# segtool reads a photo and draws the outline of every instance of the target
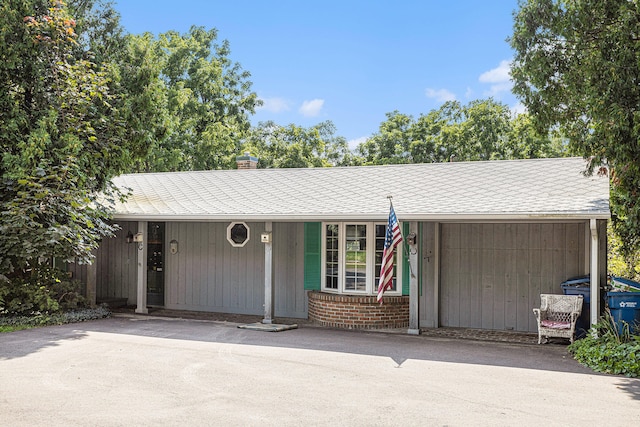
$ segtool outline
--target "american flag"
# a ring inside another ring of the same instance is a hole
[[[380,273],[377,297],[377,301],[382,303],[383,293],[392,287],[393,283],[394,249],[403,240],[398,221],[392,204],[391,204],[383,252]]]

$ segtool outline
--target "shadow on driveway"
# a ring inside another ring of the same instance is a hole
[[[51,326],[49,327],[42,327],[7,333],[0,333],[0,360],[10,359],[22,357],[42,350],[49,347],[59,346],[64,341],[84,339],[87,334],[81,329],[73,329]]]
[[[312,326],[303,322],[300,328],[276,333],[239,329],[237,322],[199,320],[132,315],[123,315],[110,319],[82,324],[85,333],[91,331],[180,340],[299,349],[384,357],[391,358],[398,369],[409,359],[428,361],[506,367],[601,376],[606,374],[597,373],[575,361],[567,350],[567,346],[555,344],[538,345],[481,341],[439,337],[431,335],[414,335],[357,330],[330,329]],[[620,376],[615,386],[635,400],[640,400],[640,380]]]
[[[134,315],[117,315],[112,318],[73,324],[33,329],[4,334],[0,334],[0,360],[20,357],[47,347],[59,345],[59,341],[81,339],[91,332],[97,332],[180,340],[303,349],[386,357],[391,358],[399,367],[409,359],[497,366],[564,372],[594,374],[594,372],[575,361],[568,353],[565,345],[536,345],[477,341],[421,335],[417,336],[394,333],[325,329],[302,324],[300,328],[277,333],[246,330],[237,328],[239,323],[234,322],[168,318]]]

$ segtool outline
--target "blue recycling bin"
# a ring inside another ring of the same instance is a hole
[[[586,334],[591,326],[590,321],[590,279],[586,277],[586,281],[581,281],[577,282],[567,281],[560,284],[565,295],[583,295],[583,304],[581,313],[576,323],[576,338],[583,338]]]
[[[633,334],[640,334],[640,292],[607,292],[607,299],[609,308],[613,319],[617,326],[619,334],[623,333],[625,323],[629,325],[629,331]]]

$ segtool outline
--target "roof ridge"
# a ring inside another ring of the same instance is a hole
[[[545,162],[574,161],[581,160],[586,161],[583,157],[557,157],[555,158],[508,159],[506,160],[482,160],[446,162],[416,163],[406,163],[375,165],[338,166],[316,167],[296,168],[269,168],[247,169],[240,170],[236,169],[215,169],[192,171],[143,172],[137,173],[132,173],[119,175],[119,177],[130,176],[134,176],[175,175],[182,174],[186,175],[190,174],[229,173],[241,172],[242,173],[264,173],[267,171],[316,171],[339,170],[348,170],[378,168],[399,168],[403,167],[407,168],[422,167],[446,167],[446,165],[466,165],[518,163],[533,162]]]

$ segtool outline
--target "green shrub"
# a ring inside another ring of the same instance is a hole
[[[0,316],[0,332],[5,331],[11,331],[40,326],[56,325],[79,322],[104,318],[109,317],[111,313],[107,306],[99,306],[94,308],[88,308],[73,310],[67,312],[50,314],[44,314],[40,313],[32,316]]]
[[[13,316],[30,316],[40,314],[49,314],[58,313],[86,306],[86,301],[81,293],[80,282],[70,280],[66,272],[42,265],[34,269],[25,277],[17,277],[12,280],[0,280],[0,315]]]
[[[633,250],[628,252],[629,248],[624,248],[623,241],[614,230],[612,221],[609,221],[607,227],[607,270],[609,274],[638,281],[640,280],[640,250]]]
[[[619,333],[617,325],[608,312],[601,319],[589,332],[585,338],[576,341],[567,348],[578,362],[598,372],[635,377],[640,377],[640,336],[632,334],[627,324],[623,329],[622,334]]]

